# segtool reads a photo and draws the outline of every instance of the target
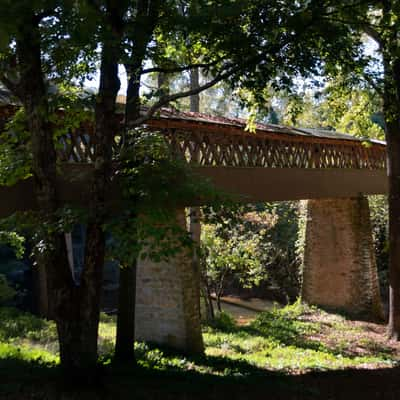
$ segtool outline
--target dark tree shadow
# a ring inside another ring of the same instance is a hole
[[[89,387],[77,387],[75,383],[62,375],[60,368],[54,365],[49,365],[17,359],[0,360],[0,399],[26,399],[99,400],[108,399],[112,400],[123,399],[176,399],[180,400],[199,399],[253,399],[295,400],[302,399],[355,399],[400,399],[400,368],[369,370],[348,369],[339,371],[313,372],[301,375],[291,375],[260,369],[244,361],[233,361],[220,357],[198,357],[191,360],[204,365],[211,365],[215,369],[223,371],[227,368],[240,372],[225,376],[171,368],[160,370],[129,365],[117,366],[110,364],[102,367],[99,374],[98,382]]]

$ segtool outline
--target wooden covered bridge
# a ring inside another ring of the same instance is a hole
[[[195,172],[210,179],[216,187],[237,197],[238,201],[247,202],[294,200],[308,200],[307,222],[303,277],[303,298],[312,303],[377,317],[381,312],[379,290],[372,241],[367,195],[387,193],[386,150],[384,142],[360,139],[347,135],[325,130],[291,128],[257,123],[254,132],[247,132],[244,120],[212,117],[196,113],[179,113],[164,109],[160,115],[147,121],[143,128],[161,133],[176,156],[187,161]],[[156,263],[149,260],[141,261],[138,269],[137,300],[137,337],[163,343],[187,350],[195,349],[202,345],[199,316],[199,279],[193,263],[184,253],[166,263]],[[81,128],[61,139],[63,144],[57,151],[62,170],[58,186],[60,198],[66,203],[82,205],[87,200],[86,188],[93,158],[93,137],[88,130]],[[0,187],[0,217],[18,210],[35,209],[32,183],[29,179],[12,187]],[[176,217],[186,225],[184,207],[193,204],[183,204]],[[118,190],[114,187],[110,194],[110,201],[118,202]],[[119,148],[116,141],[115,152]]]

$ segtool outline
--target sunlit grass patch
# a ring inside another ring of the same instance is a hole
[[[136,343],[135,348],[138,365],[146,370],[183,372],[192,371],[196,373],[222,376],[247,376],[269,370],[295,374],[313,370],[323,370],[349,368],[379,368],[395,365],[399,359],[399,345],[387,342],[381,333],[382,327],[378,325],[370,325],[347,320],[342,316],[322,311],[314,307],[305,306],[298,302],[291,306],[260,313],[256,319],[246,326],[239,326],[228,314],[223,314],[210,326],[203,328],[206,353],[204,357],[189,357],[172,350],[154,347],[144,343]],[[0,359],[11,359],[42,363],[58,363],[58,347],[56,329],[54,323],[11,308],[0,309]],[[99,334],[99,351],[103,363],[112,362],[116,329],[116,317],[102,314],[100,319]]]
[[[47,364],[52,363],[56,364],[59,360],[58,356],[57,356],[46,350],[42,348],[19,344],[20,345],[16,345],[9,343],[0,343],[0,360],[7,360],[22,361]]]
[[[358,339],[362,338],[364,331],[359,325],[355,327],[343,317],[334,318],[329,323],[329,328],[322,322],[330,319],[331,314],[326,313],[314,307],[305,306],[298,302],[293,305],[262,313],[249,325],[232,331],[231,326],[226,332],[222,329],[208,328],[204,334],[207,356],[220,356],[235,360],[245,361],[259,368],[271,370],[281,370],[298,373],[310,370],[319,370],[349,368],[378,367],[390,366],[397,363],[398,356],[391,351],[389,347],[382,349],[382,345],[377,343],[370,339],[365,338],[364,342],[358,343]],[[356,351],[360,345],[364,345],[364,351]]]

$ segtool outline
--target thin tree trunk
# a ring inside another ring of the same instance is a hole
[[[66,247],[67,249],[68,260],[71,272],[72,277],[75,282],[75,271],[74,260],[73,249],[72,236],[71,232],[65,234]]]
[[[136,284],[137,262],[132,265],[120,267],[118,305],[117,326],[115,350],[115,361],[124,363],[128,362],[135,363],[134,345],[135,337],[135,317],[136,295]],[[141,68],[142,61],[130,66],[125,66],[128,74],[127,96],[125,112],[126,118],[125,136],[127,136],[127,127],[130,121],[137,119],[140,115],[140,99],[139,94],[140,86]],[[124,144],[129,146],[129,141]],[[132,222],[136,219],[132,217]],[[132,241],[136,240],[133,236]]]
[[[41,255],[36,252],[34,259],[34,264],[32,273],[33,285],[33,297],[34,299],[33,312],[39,316],[43,318],[51,319],[52,317],[50,313],[48,288],[47,281],[46,266],[44,260],[41,259]]]
[[[150,22],[144,27],[138,24],[140,31],[135,33],[137,40],[132,57],[133,62],[125,65],[128,76],[125,116],[124,145],[128,147],[129,143],[127,139],[128,130],[128,126],[140,116],[140,81],[142,73],[142,64],[144,60],[148,43],[150,42],[156,23],[160,4],[159,0],[155,0],[151,2],[150,7],[147,1],[139,0],[137,4],[137,18],[149,17]],[[117,330],[115,350],[115,360],[118,362],[135,362],[134,348],[135,332],[136,279],[137,262],[120,270],[119,289],[119,298],[117,324]]]
[[[216,298],[217,308],[219,310],[217,311],[222,312],[221,303],[221,299],[222,293],[219,293],[219,291]]]
[[[199,68],[195,68],[190,71],[190,90],[196,89],[200,87],[199,80]],[[200,97],[199,93],[194,95],[190,96],[190,111],[195,112],[200,112]]]
[[[159,95],[157,96],[161,99],[163,97],[168,96],[170,92],[169,85],[169,81],[168,77],[165,73],[161,72],[159,72],[157,78],[157,84]],[[165,106],[165,108],[169,106],[168,102]]]
[[[206,310],[206,317],[207,321],[211,321],[215,319],[215,314],[210,290],[206,278],[203,278],[202,281],[203,281],[202,288],[203,297],[205,302]]]
[[[199,250],[201,242],[201,222],[200,224],[201,212],[200,207],[191,207],[189,210],[190,221],[189,222],[189,230],[196,247],[193,252],[193,258],[192,262],[194,271],[194,277],[197,281],[196,290],[199,294],[199,300],[200,298],[201,273],[201,265],[199,257]],[[205,303],[206,305],[207,319],[210,320],[214,319],[214,310],[208,287],[208,286],[203,289]],[[199,72],[198,68],[190,70],[190,90],[198,89],[200,85],[199,80]],[[199,93],[194,95],[190,96],[190,112],[200,112],[200,97]],[[199,154],[195,154],[195,162],[199,162]],[[204,277],[204,282],[206,285],[206,277]]]
[[[120,268],[120,281],[118,306],[117,329],[115,352],[115,357],[116,361],[129,362],[135,361],[134,348],[135,322],[136,273],[136,265],[132,265]]]
[[[197,245],[200,245],[201,230],[200,217],[200,207],[191,207],[189,212],[190,218],[190,224],[189,229],[191,233],[192,238]],[[198,89],[199,85],[199,72],[198,68],[190,70],[190,90]],[[200,112],[200,98],[198,93],[194,95],[190,96],[190,112]],[[199,264],[198,256],[197,252],[194,252],[194,261]],[[199,163],[199,154],[196,154],[194,161]]]

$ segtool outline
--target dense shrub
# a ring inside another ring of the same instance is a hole
[[[205,221],[208,225],[204,225],[202,241],[203,264],[208,287],[218,295],[221,283],[226,287],[230,288],[237,287],[246,288],[258,286],[264,288],[266,294],[273,288],[277,289],[279,301],[292,302],[299,296],[301,260],[298,255],[299,223],[300,214],[298,202],[277,202],[226,208],[216,210],[206,210]]]
[[[300,251],[298,247],[300,230],[300,213],[299,202],[287,202],[266,203],[265,208],[266,208],[264,213],[272,223],[264,229],[261,252],[262,256],[262,262],[268,272],[271,283],[279,288],[286,301],[290,303],[296,300],[299,295],[300,290],[301,266],[301,259],[299,256]]]

